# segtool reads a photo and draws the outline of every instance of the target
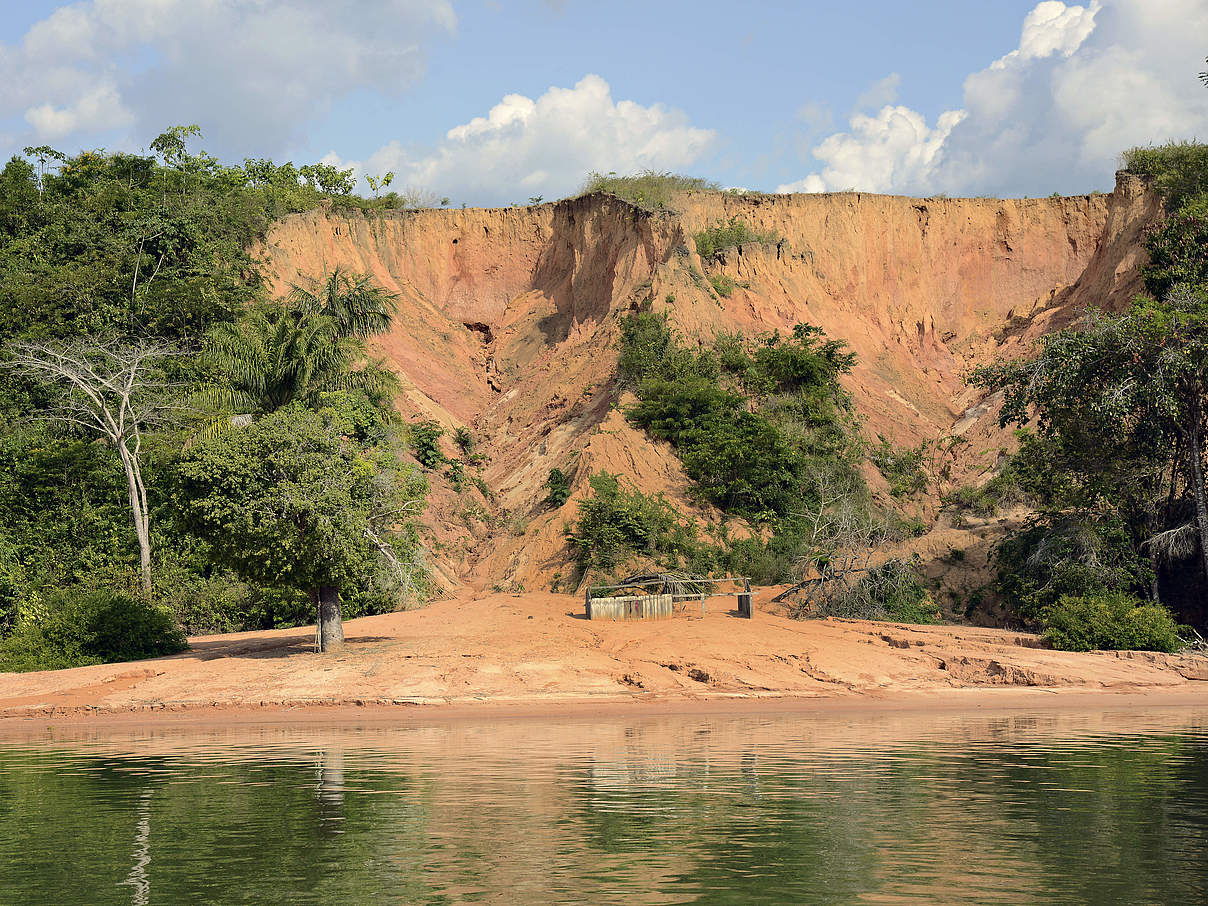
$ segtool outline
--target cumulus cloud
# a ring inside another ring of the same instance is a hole
[[[1074,192],[1109,186],[1119,153],[1130,146],[1208,134],[1208,93],[1196,79],[1196,68],[1203,55],[1202,36],[1208,33],[1208,7],[1200,0],[1094,0],[1082,6],[1044,0],[1024,18],[1018,47],[965,80],[962,109],[942,113],[931,127],[919,112],[903,106],[884,106],[876,116],[853,115],[848,131],[830,136],[812,149],[822,168],[800,180],[780,186],[779,191],[863,190],[961,194],[1038,195],[1057,190]]]
[[[854,189],[876,192],[884,192],[919,183],[932,171],[936,158],[952,130],[965,115],[960,111],[949,111],[940,116],[934,128],[929,127],[921,114],[902,106],[884,106],[875,117],[856,113],[851,120],[851,131],[830,136],[814,149],[813,155],[828,164],[820,174],[812,174],[799,181],[780,186],[778,192],[814,192]]]
[[[644,169],[678,169],[691,165],[715,145],[715,132],[692,126],[684,113],[658,104],[644,106],[629,100],[614,101],[609,84],[598,75],[587,75],[571,88],[552,87],[536,99],[509,93],[485,115],[449,129],[440,145],[425,152],[411,149],[396,140],[382,147],[365,161],[341,162],[333,153],[326,160],[370,174],[394,171],[396,185],[418,187],[453,198],[495,203],[522,201],[535,194],[553,198],[575,191],[590,170],[628,172]]]
[[[62,7],[30,28],[18,44],[0,46],[0,78],[7,88],[0,96],[0,120],[25,121],[36,140],[119,138],[131,127],[141,140],[181,120],[202,123],[210,149],[237,156],[247,153],[278,153],[298,138],[301,126],[328,111],[338,99],[361,87],[394,94],[416,80],[424,66],[422,44],[430,35],[454,31],[457,22],[448,0],[234,0],[85,0]]]

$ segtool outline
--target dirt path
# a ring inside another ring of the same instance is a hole
[[[1137,653],[1067,654],[1039,648],[1035,636],[962,626],[925,627],[849,621],[794,621],[762,611],[750,622],[725,612],[719,600],[705,617],[685,615],[664,622],[586,622],[580,599],[551,594],[493,595],[441,601],[421,610],[366,618],[346,623],[348,647],[340,656],[323,656],[313,652],[313,628],[194,638],[188,653],[165,659],[0,677],[0,724],[37,719],[108,720],[168,712],[222,720],[247,712],[359,709],[403,713],[421,705],[586,709],[727,702],[752,708],[773,701],[813,704],[909,701],[939,707],[976,701],[1004,701],[1004,692],[1051,698],[1054,693],[1208,703],[1208,656]]]

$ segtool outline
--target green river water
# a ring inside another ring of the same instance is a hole
[[[701,903],[1192,903],[1208,901],[1208,713],[1207,709],[1102,713],[733,715],[551,719],[453,719],[399,726],[127,730],[47,729],[0,737],[0,904]]]

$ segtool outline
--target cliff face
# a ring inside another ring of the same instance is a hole
[[[573,515],[574,499],[559,513],[542,505],[547,471],[556,466],[573,475],[576,493],[596,469],[625,472],[642,488],[663,490],[686,506],[686,482],[673,456],[630,428],[614,409],[617,322],[622,314],[647,300],[671,311],[674,324],[687,336],[709,337],[717,330],[757,333],[809,321],[849,343],[859,360],[848,382],[871,436],[882,432],[902,446],[959,432],[970,440],[959,469],[973,477],[1003,437],[993,424],[993,404],[962,381],[970,368],[1002,355],[1020,354],[1038,334],[1070,322],[1089,304],[1118,309],[1139,290],[1140,232],[1160,214],[1159,201],[1137,180],[1122,174],[1112,195],[1017,200],[912,198],[858,194],[775,196],[689,195],[678,214],[649,215],[611,197],[593,196],[527,208],[424,211],[380,217],[313,212],[288,217],[273,228],[263,249],[276,290],[337,265],[372,275],[401,300],[396,328],[377,347],[404,381],[401,410],[472,430],[488,463],[482,475],[492,494],[454,493],[438,479],[429,516],[445,584],[545,586],[566,564],[560,526]],[[705,262],[696,255],[690,235],[731,216],[783,238],[776,244],[748,244]],[[727,299],[714,294],[706,278],[724,273],[740,284]]]

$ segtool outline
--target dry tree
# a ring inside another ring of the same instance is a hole
[[[10,345],[6,367],[55,391],[51,403],[36,416],[84,432],[108,442],[119,457],[127,482],[130,508],[139,546],[143,592],[151,593],[151,534],[146,488],[142,473],[143,432],[166,423],[180,407],[174,404],[176,385],[165,377],[162,367],[164,360],[181,354],[180,349],[158,339],[128,342],[81,341],[63,346],[27,343]]]

